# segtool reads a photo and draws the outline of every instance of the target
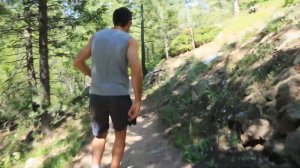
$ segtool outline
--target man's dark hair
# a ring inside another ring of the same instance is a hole
[[[113,14],[113,22],[115,26],[120,26],[122,27],[127,25],[132,19],[132,12],[128,9],[126,7],[123,7],[116,9]]]

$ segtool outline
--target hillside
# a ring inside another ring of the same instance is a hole
[[[147,101],[156,102],[155,108],[162,119],[169,135],[177,147],[183,150],[184,158],[189,161],[195,163],[195,167],[291,167],[298,167],[300,163],[300,148],[299,144],[300,138],[300,102],[300,75],[300,4],[282,10],[279,10],[272,6],[270,21],[260,20],[250,22],[246,29],[239,29],[232,34],[226,26],[213,42],[206,44],[195,50],[161,63],[156,69],[161,70],[158,75],[151,78],[154,84],[146,86]],[[246,15],[234,20],[247,19]]]

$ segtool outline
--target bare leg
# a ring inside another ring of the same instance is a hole
[[[125,147],[126,133],[126,128],[125,130],[119,131],[115,131],[115,140],[113,148],[112,157],[111,168],[120,168],[120,163],[123,157]]]
[[[105,133],[101,134],[99,138],[97,138],[95,137],[92,142],[92,165],[98,165],[100,166],[103,153],[105,148],[105,144],[107,133],[106,131]]]

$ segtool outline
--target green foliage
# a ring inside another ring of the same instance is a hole
[[[173,106],[173,103],[172,105],[168,105],[168,106],[164,108],[162,116],[162,119],[166,121],[166,122],[170,124],[173,123],[174,123],[177,119],[178,121],[179,115],[180,117],[179,112],[177,108]]]
[[[16,121],[15,122],[19,125],[15,131],[14,129],[14,133],[12,133],[8,134],[2,142],[3,148],[0,149],[0,163],[1,167],[6,168],[10,168],[22,161],[27,152],[32,149],[32,145],[25,142],[21,142],[24,138],[26,134],[30,131],[32,131],[27,128],[32,128],[33,124],[33,123],[27,120],[24,120],[27,118],[24,117],[20,118]]]
[[[191,45],[192,40],[191,38],[190,31],[188,30],[184,30],[184,31],[173,39],[170,46],[170,54],[173,56],[177,55],[184,52],[188,51],[192,49],[192,43]],[[197,47],[206,43],[213,41],[217,34],[219,33],[220,29],[216,27],[205,27],[203,28],[199,28],[194,30],[194,35],[195,43],[196,47]]]
[[[173,39],[170,45],[170,53],[173,57],[174,56],[181,53],[188,51],[192,49],[191,40],[192,42],[191,37],[189,33],[189,31],[185,30],[185,31]]]
[[[82,129],[78,129],[74,127],[71,127],[67,130],[69,131],[69,135],[64,139],[58,141],[55,146],[57,147],[62,146],[62,147],[67,145],[67,146],[66,150],[46,160],[43,165],[44,168],[61,168],[66,167],[68,162],[71,158],[76,156],[84,145],[86,145],[88,140],[89,135],[91,135],[90,131],[90,127],[89,123],[90,123],[89,117],[88,115],[84,115],[82,120],[82,124],[83,128]],[[52,150],[55,149],[54,147]]]
[[[208,163],[208,168],[217,168],[218,167],[215,162],[214,159],[211,159]]]
[[[246,10],[252,6],[255,6],[257,4],[268,1],[270,0],[251,0],[249,1],[243,1],[241,4],[241,8]]]
[[[6,9],[4,4],[0,3],[0,15],[5,15],[10,13],[10,11]]]
[[[211,110],[217,103],[223,102],[221,103],[225,106],[223,107],[229,108],[229,109],[234,107],[238,101],[238,97],[237,97],[236,93],[235,93],[231,91],[226,87],[222,89],[215,90],[215,89],[209,87],[205,92],[208,98],[208,105],[207,110]]]
[[[295,0],[285,0],[284,5],[282,6],[287,7],[293,5],[295,2]]]
[[[268,34],[272,32],[278,32],[282,27],[283,29],[283,26],[291,22],[292,21],[284,17],[280,17],[282,18],[279,18],[270,22],[266,27],[263,32],[263,33]]]
[[[146,62],[146,66],[149,71],[155,70],[154,69],[156,66],[157,65],[163,60],[163,56],[155,56],[154,58]]]
[[[184,158],[188,161],[192,163],[194,163],[205,160],[207,158],[210,146],[210,142],[207,140],[205,139],[200,142],[201,143],[193,144],[185,146],[184,151]]]
[[[249,67],[255,63],[261,60],[267,56],[272,52],[273,48],[273,46],[272,45],[268,43],[265,43],[258,46],[257,50],[256,50],[252,53],[248,55],[245,55],[243,59],[241,59],[238,63],[239,66],[236,67],[233,74],[231,75],[241,75],[250,74],[254,71],[249,71]]]
[[[230,145],[233,146],[237,145],[239,142],[239,141],[238,137],[236,133],[232,133],[230,136]]]
[[[196,46],[199,46],[209,42],[213,41],[216,36],[220,31],[220,28],[214,27],[206,27],[202,28],[199,28],[195,29],[195,40]]]

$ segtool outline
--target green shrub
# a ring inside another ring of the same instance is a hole
[[[163,60],[163,55],[157,55],[159,56],[154,56],[156,57],[151,60],[146,62],[146,66],[149,71],[155,70],[154,69],[156,66],[157,65]],[[162,51],[161,53],[163,53]]]
[[[184,151],[184,158],[188,161],[194,163],[201,161],[207,158],[209,149],[210,146],[209,141],[204,139],[200,143],[196,144],[189,145],[185,146]]]
[[[170,46],[170,55],[173,56],[177,55],[184,52],[189,51],[192,49],[192,43],[191,45],[192,40],[190,35],[190,31],[188,30],[184,30],[184,31],[172,40]],[[216,27],[205,27],[203,28],[198,28],[194,30],[194,34],[195,42],[196,47],[212,41],[216,36],[219,33],[220,29]]]
[[[191,40],[192,42],[191,37],[189,31],[186,30],[184,31],[176,37],[174,38],[176,39],[172,40],[170,47],[170,55],[173,56],[174,56],[181,53],[188,51],[192,49]]]
[[[284,26],[290,22],[292,21],[284,17],[282,17],[277,19],[276,19],[270,22],[266,27],[263,32],[263,33],[268,34],[272,32],[277,32]]]
[[[243,10],[247,10],[249,7],[254,6],[257,4],[268,1],[270,0],[252,0],[250,1],[249,1],[241,3],[241,7]]]
[[[285,2],[283,6],[286,7],[287,7],[294,4],[295,2],[295,0],[285,0]]]
[[[206,43],[213,41],[216,36],[220,31],[220,29],[216,27],[207,27],[205,28],[201,28],[195,29],[195,42],[197,47]]]

